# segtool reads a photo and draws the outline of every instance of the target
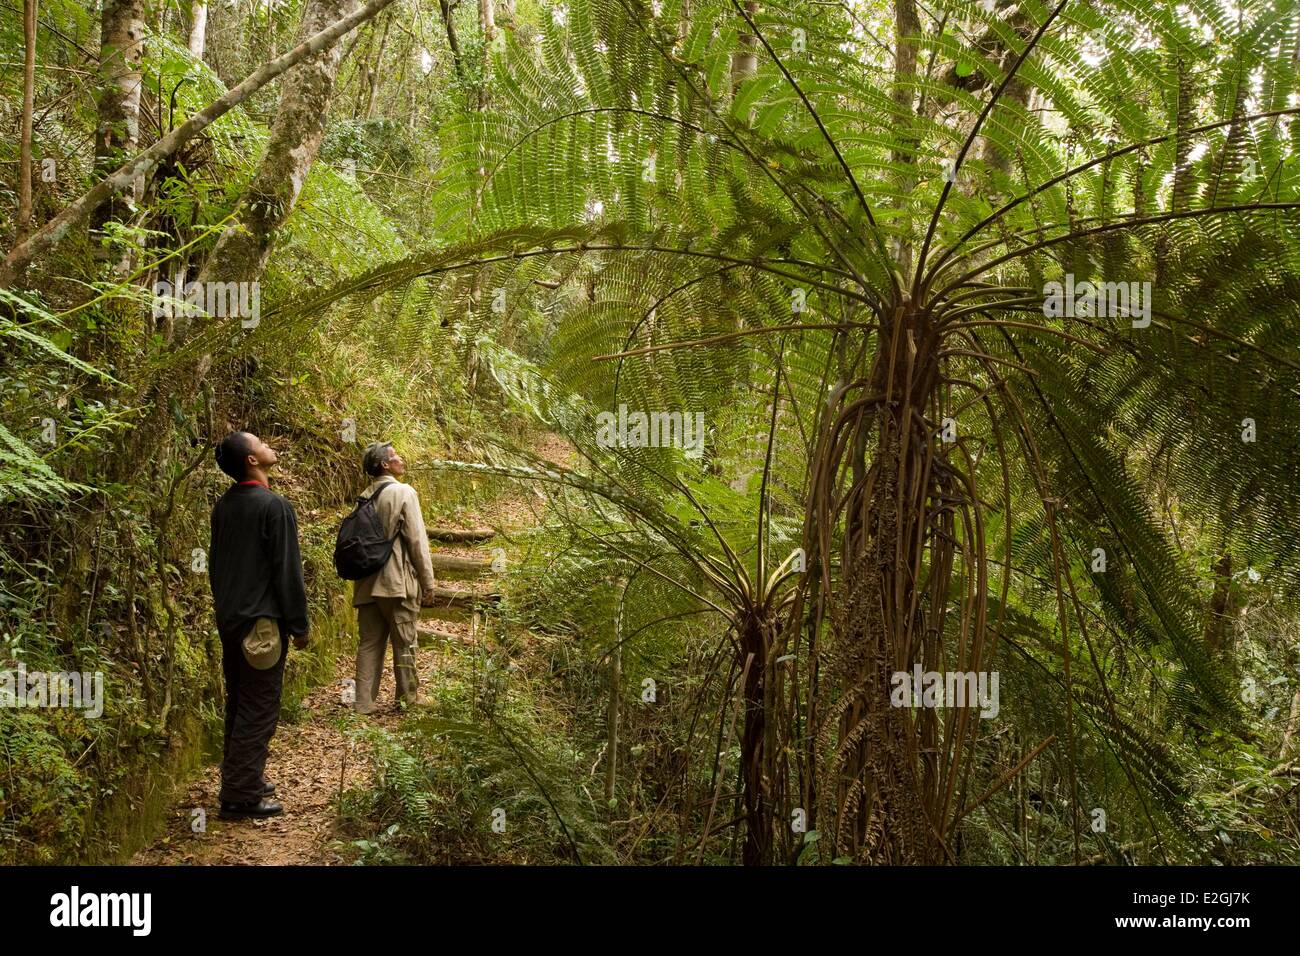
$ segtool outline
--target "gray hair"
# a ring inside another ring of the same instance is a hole
[[[363,469],[369,476],[377,476],[382,474],[383,466],[388,460],[393,448],[392,442],[373,442],[366,447],[363,456]]]

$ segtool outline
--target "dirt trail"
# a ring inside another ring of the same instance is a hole
[[[342,728],[368,722],[394,728],[401,717],[395,699],[390,649],[376,714],[358,717],[341,700],[342,681],[353,676],[354,662],[347,654],[340,655],[335,682],[316,687],[303,701],[299,718],[293,723],[281,722],[272,743],[265,776],[277,786],[276,799],[284,804],[285,814],[264,820],[225,821],[218,817],[219,766],[211,765],[177,797],[154,844],[134,855],[132,865],[334,865],[348,862],[332,844],[339,840],[336,796],[343,789],[367,785],[370,775],[369,755],[355,744],[349,753],[349,739]],[[423,688],[436,681],[442,653],[441,642],[430,646],[426,633],[436,625],[439,631],[461,633],[468,640],[468,625],[452,621],[421,620],[421,646],[417,654],[417,668]],[[196,832],[194,825],[198,808],[206,814],[204,831]]]
[[[218,816],[219,766],[210,765],[176,797],[154,842],[134,855],[131,865],[337,865],[349,862],[338,828],[337,797],[341,790],[367,785],[371,778],[370,758],[359,743],[350,747],[345,728],[371,722],[395,729],[402,715],[395,702],[391,647],[387,655],[377,712],[362,718],[341,701],[343,681],[354,676],[354,645],[340,654],[334,681],[313,689],[302,701],[301,710],[294,723],[281,721],[271,745],[265,776],[278,787],[275,796],[284,806],[284,815],[263,820],[222,821]],[[436,611],[418,623],[421,633],[416,665],[423,691],[436,683],[449,640],[473,641],[464,613]],[[533,523],[532,489],[515,488],[481,510],[457,513],[455,524],[468,528],[487,525],[519,528]],[[567,463],[570,449],[556,436],[544,436],[534,450],[552,461]],[[482,557],[495,542],[485,542],[481,547],[433,545],[440,554]],[[476,580],[439,579],[446,586],[483,590],[491,586],[490,575]],[[202,830],[195,827],[198,809],[204,813]]]

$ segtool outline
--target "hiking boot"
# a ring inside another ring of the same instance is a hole
[[[222,802],[219,816],[223,819],[249,819],[264,818],[279,815],[284,811],[281,803],[263,798],[258,800],[239,803]]]
[[[260,795],[264,798],[268,798],[274,795],[276,791],[275,785],[267,781],[263,781],[263,786]]]

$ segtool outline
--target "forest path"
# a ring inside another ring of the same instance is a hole
[[[134,855],[132,865],[338,865],[346,862],[338,831],[337,797],[345,789],[368,786],[372,769],[369,753],[361,746],[350,742],[346,729],[368,721],[394,730],[401,716],[396,703],[390,648],[379,696],[379,711],[366,717],[353,714],[342,698],[342,682],[354,674],[355,661],[347,652],[339,655],[335,681],[316,687],[302,701],[298,719],[291,723],[282,720],[272,741],[265,776],[278,787],[274,798],[284,805],[283,815],[260,820],[229,821],[218,818],[219,765],[207,765],[200,776],[177,795],[153,844]],[[420,620],[421,637],[416,666],[423,688],[438,680],[442,639],[430,647],[430,629],[458,633],[470,640],[467,623],[427,620]]]
[[[375,714],[358,716],[343,701],[343,682],[355,676],[354,642],[338,658],[334,680],[308,691],[293,722],[282,719],[272,740],[265,775],[277,788],[274,798],[284,805],[284,814],[267,819],[227,821],[219,818],[219,766],[213,763],[176,795],[152,844],[134,854],[131,865],[338,865],[351,862],[345,836],[339,832],[338,795],[347,789],[369,786],[372,772],[371,756],[363,744],[351,742],[347,730],[370,722],[394,730],[402,718],[396,702],[390,645]],[[422,615],[416,663],[423,694],[436,683],[449,641],[473,642],[468,613],[440,607]],[[537,523],[535,490],[513,486],[481,510],[457,513],[457,524],[467,529],[488,526],[519,529]],[[435,553],[443,556],[486,557],[497,543],[494,539],[477,545],[430,542]],[[572,449],[555,435],[541,435],[533,451],[556,463],[566,463]],[[459,589],[490,590],[491,572],[470,580],[450,580],[440,571],[438,584]]]

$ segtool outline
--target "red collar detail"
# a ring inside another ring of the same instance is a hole
[[[269,489],[269,485],[264,482],[256,480],[246,480],[238,482],[238,486],[256,485]]]

